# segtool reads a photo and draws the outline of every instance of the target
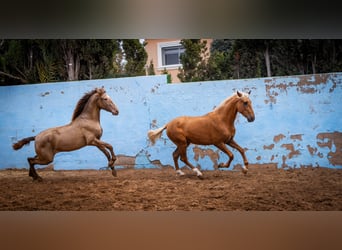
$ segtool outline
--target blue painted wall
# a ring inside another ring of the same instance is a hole
[[[253,102],[256,119],[253,123],[248,123],[243,116],[239,115],[236,121],[236,134],[235,139],[238,144],[247,150],[246,155],[249,160],[250,164],[272,164],[280,167],[321,166],[335,168],[340,168],[342,164],[342,73],[331,74],[253,79],[177,84],[161,88],[152,96],[150,108],[152,119],[156,119],[157,126],[160,127],[174,117],[182,115],[201,115],[211,110],[234,91],[248,89],[252,90],[251,98]],[[195,147],[188,149],[188,156],[195,164],[199,164],[204,169],[211,169],[220,162],[228,160],[226,156],[214,147]],[[155,146],[148,149],[151,160],[160,159],[163,164],[174,165],[171,155],[174,149],[173,144],[167,138],[164,131],[162,138]],[[237,151],[233,150],[235,157],[231,165],[242,164],[241,156]]]
[[[251,98],[253,102],[256,119],[253,123],[249,123],[239,114],[235,124],[237,131],[235,139],[246,151],[250,164],[272,164],[278,167],[322,166],[333,168],[342,168],[342,111],[341,107],[342,89],[342,73],[332,73],[328,74],[237,80],[173,84],[166,84],[166,76],[154,76],[46,84],[0,87],[0,156],[2,160],[0,168],[28,168],[26,157],[35,155],[33,143],[15,152],[11,147],[12,143],[18,139],[34,135],[44,129],[69,123],[75,106],[84,93],[103,85],[120,110],[119,116],[113,116],[105,111],[101,111],[101,123],[104,131],[102,139],[112,144],[117,155],[119,155],[118,165],[136,167],[157,167],[161,165],[173,165],[172,153],[175,148],[164,132],[161,139],[152,147],[147,139],[146,133],[149,129],[159,127],[178,116],[185,115],[201,115],[210,111],[236,90],[252,90]],[[106,157],[96,148],[87,147],[77,151],[57,154],[54,163],[54,169],[99,169],[107,165]],[[199,164],[202,169],[213,169],[218,163],[228,160],[226,156],[214,147],[194,146],[188,148],[188,157],[195,165]],[[243,163],[238,151],[232,150],[235,156],[232,166]]]
[[[108,93],[119,108],[120,113],[117,117],[105,111],[101,111],[101,123],[103,130],[103,135],[101,139],[113,145],[116,154],[135,157],[147,144],[146,132],[149,128],[148,105],[147,93],[151,93],[151,89],[166,84],[166,76],[155,76],[151,77],[141,77],[71,82],[27,85],[4,87],[0,87],[0,155],[1,161],[0,168],[28,168],[27,157],[35,155],[33,143],[15,152],[11,147],[12,143],[22,138],[35,135],[47,128],[64,125],[70,122],[73,111],[79,99],[87,92],[97,87],[104,86]],[[99,169],[107,166],[107,158],[95,147],[88,146],[77,151],[58,153],[54,159],[54,169]]]

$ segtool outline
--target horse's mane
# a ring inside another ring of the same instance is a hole
[[[226,103],[235,97],[237,97],[238,96],[236,92],[234,93],[230,96],[228,97],[224,100],[216,107],[213,109],[216,110],[225,105],[226,105]],[[247,96],[248,98],[249,94],[242,92],[238,92],[241,93],[243,96]]]
[[[216,110],[225,105],[226,103],[227,102],[234,97],[238,95],[235,93],[233,93],[233,94],[222,101],[218,106],[213,109]]]
[[[97,89],[93,89],[95,90],[90,91],[85,94],[84,95],[78,102],[74,110],[72,117],[72,121],[73,121],[82,113],[85,106],[89,100],[91,96],[97,92]]]

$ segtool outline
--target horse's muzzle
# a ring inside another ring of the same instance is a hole
[[[248,116],[247,119],[248,122],[253,122],[255,120],[255,116]]]
[[[118,112],[120,111],[116,110],[111,113],[114,115],[118,115],[120,113]]]

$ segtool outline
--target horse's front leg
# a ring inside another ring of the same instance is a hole
[[[110,159],[108,164],[110,164],[107,166],[111,167],[114,167],[114,164],[117,158],[115,154],[112,146],[111,145],[111,144],[101,141],[101,142],[109,151],[111,155],[111,159]]]
[[[244,162],[243,171],[244,174],[247,174],[248,168],[248,163],[249,165],[247,158],[245,154],[245,150],[242,148],[232,139],[228,144],[229,145],[233,148],[237,149],[240,153],[242,157]]]
[[[98,139],[96,139],[90,144],[96,146],[101,151],[105,154],[108,160],[108,168],[109,166],[112,170],[112,175],[116,177],[117,175],[116,171],[114,167],[114,164],[116,160],[115,152],[114,154],[113,148],[110,144],[102,141]],[[110,152],[110,153],[106,150],[108,149]]]
[[[221,143],[219,144],[215,144],[215,146],[228,155],[229,159],[227,162],[228,163],[220,163],[218,166],[218,168],[229,168],[229,167],[231,163],[234,158],[234,157],[233,153],[229,150],[225,144],[226,143]]]

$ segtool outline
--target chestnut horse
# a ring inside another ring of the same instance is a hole
[[[76,150],[88,145],[95,146],[104,153],[108,160],[108,165],[112,170],[113,177],[117,175],[114,167],[114,163],[116,159],[113,148],[110,144],[100,140],[103,131],[100,124],[100,110],[103,109],[115,115],[119,114],[118,108],[113,102],[110,97],[106,92],[104,88],[95,88],[95,89],[85,94],[78,102],[73,113],[72,119],[70,123],[63,126],[51,128],[43,131],[36,136],[25,138],[13,144],[13,149],[18,150],[31,141],[35,140],[35,146],[36,156],[27,159],[30,165],[29,174],[34,180],[42,181],[42,179],[37,173],[34,167],[35,164],[45,165],[52,162],[56,153]]]
[[[250,91],[248,93],[238,92],[225,100],[211,112],[207,113],[206,115],[193,117],[185,116],[177,117],[162,127],[148,132],[148,136],[153,146],[157,139],[161,137],[162,132],[166,129],[167,131],[167,135],[170,139],[177,147],[173,153],[173,157],[177,175],[185,175],[179,168],[178,161],[179,158],[196,173],[198,177],[202,177],[202,173],[188,161],[186,151],[190,143],[201,145],[213,145],[228,155],[229,159],[227,163],[220,163],[218,167],[221,168],[228,168],[234,156],[231,151],[227,148],[226,144],[239,151],[244,161],[243,172],[247,174],[248,161],[242,148],[234,141],[235,129],[234,122],[238,112],[247,118],[248,122],[253,122],[255,118],[254,112],[252,107],[252,103],[249,97]]]

